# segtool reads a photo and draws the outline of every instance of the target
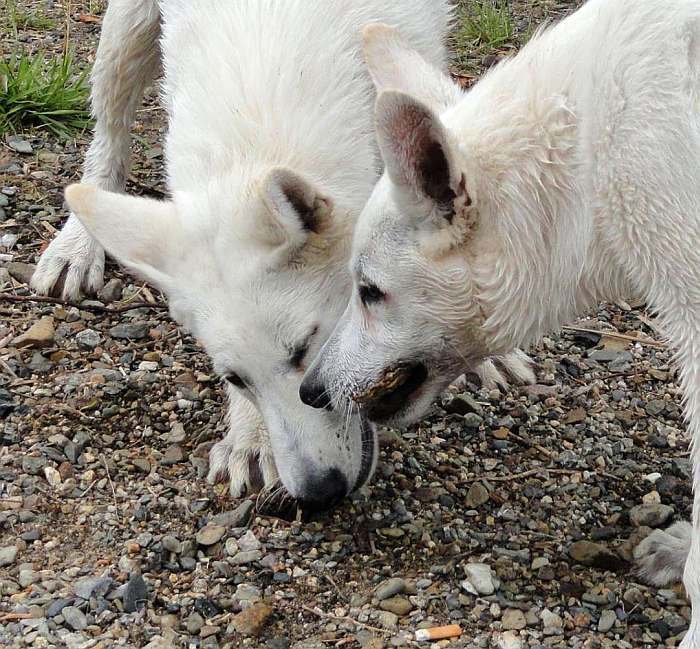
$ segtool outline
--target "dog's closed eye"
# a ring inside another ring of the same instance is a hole
[[[300,369],[307,354],[312,340],[314,336],[318,331],[318,326],[316,325],[302,342],[293,348],[289,360],[291,366],[296,369]]]
[[[247,387],[245,381],[237,374],[232,372],[225,375],[225,380],[235,387],[242,389],[246,389]]]

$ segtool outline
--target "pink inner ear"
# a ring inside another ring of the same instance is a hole
[[[424,156],[426,150],[430,144],[431,118],[417,106],[404,104],[395,108],[392,114],[388,116],[386,132],[394,163],[397,167],[393,171],[398,172],[398,180],[416,189],[420,189],[419,174],[420,161]],[[387,167],[391,163],[387,161]]]
[[[434,201],[450,221],[454,211],[455,192],[451,186],[451,171],[438,118],[433,115],[427,110],[416,104],[405,103],[399,105],[389,117],[386,132],[392,152],[393,161],[387,161],[387,167],[394,180],[411,187],[418,195],[429,198]]]

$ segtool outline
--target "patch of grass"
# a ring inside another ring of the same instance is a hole
[[[9,28],[15,33],[19,30],[24,30],[28,29],[35,30],[46,30],[53,29],[56,23],[51,18],[27,11],[18,8],[16,0],[5,0],[4,5],[4,11]]]
[[[83,130],[91,124],[88,106],[89,87],[87,81],[87,70],[79,71],[70,52],[60,59],[46,57],[42,52],[31,54],[14,52],[0,62],[0,134],[7,131],[16,132],[29,128],[45,129],[60,137],[67,137],[71,132]]]
[[[474,47],[496,49],[512,41],[515,31],[513,21],[506,2],[502,0],[474,0],[462,5],[461,18],[461,26],[456,36],[462,47]]]

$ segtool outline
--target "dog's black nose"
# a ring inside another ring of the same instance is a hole
[[[310,513],[327,510],[339,503],[349,493],[348,480],[338,468],[334,467],[321,474],[311,476],[303,487],[301,496],[297,499],[300,507],[306,513]]]
[[[299,394],[301,401],[307,405],[319,409],[323,408],[328,410],[332,410],[332,400],[324,385],[312,374],[306,376],[300,387]]]

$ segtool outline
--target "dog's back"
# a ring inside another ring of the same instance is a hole
[[[361,30],[366,23],[379,20],[397,25],[426,57],[442,67],[446,56],[443,41],[450,15],[450,5],[442,0],[412,0],[395,4],[381,0],[286,0],[197,1],[167,0],[163,4],[164,31],[163,52],[166,76],[164,94],[172,116],[168,150],[169,175],[173,189],[200,188],[221,172],[242,161],[251,174],[270,164],[284,164],[324,181],[325,186],[357,199],[360,207],[375,180],[376,157],[371,122],[372,88],[360,54]]]

